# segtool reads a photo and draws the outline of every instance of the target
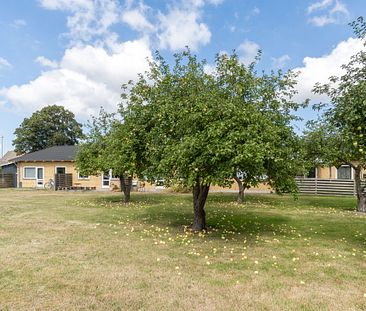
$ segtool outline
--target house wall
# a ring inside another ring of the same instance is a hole
[[[324,179],[336,179],[337,177],[337,171],[336,167],[321,167],[317,168],[317,178]]]
[[[333,166],[334,167],[321,167],[317,168],[317,178],[324,179],[337,179],[337,168]],[[366,170],[364,170],[362,171],[363,179],[366,179]]]
[[[98,189],[102,189],[102,176],[89,176],[89,179],[78,179],[78,173],[75,167],[75,162],[64,162],[21,162],[17,164],[18,182],[18,186],[24,188],[37,188],[36,179],[28,179],[24,178],[24,167],[43,167],[44,171],[44,177],[43,179],[44,183],[48,182],[52,178],[54,181],[54,176],[56,171],[56,167],[66,167],[66,173],[72,173],[73,186],[95,187]],[[231,188],[225,188],[217,186],[211,186],[210,189],[212,191],[239,190],[236,182],[234,182]],[[156,191],[164,189],[163,187],[157,187],[153,184],[145,182],[145,191]],[[109,189],[120,189],[120,184],[119,179],[111,179]],[[252,188],[256,190],[268,190],[270,189],[267,185],[263,184],[259,184],[258,187]],[[135,185],[140,184],[137,180],[133,180]]]
[[[66,167],[66,173],[72,173],[73,186],[95,187],[98,189],[102,188],[102,176],[89,176],[89,179],[79,179],[77,169],[76,171],[74,162],[22,162],[18,164],[18,179],[21,187],[26,188],[36,188],[36,179],[24,179],[24,167],[44,167],[44,183],[48,182],[52,178],[54,181],[54,176],[56,171],[56,167]]]

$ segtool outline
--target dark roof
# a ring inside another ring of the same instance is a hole
[[[17,156],[16,152],[14,151],[8,151],[0,160],[0,166],[8,165],[14,162],[14,161]]]
[[[72,146],[64,145],[62,146],[56,146],[48,148],[34,152],[26,154],[15,159],[14,158],[14,162],[37,161],[74,161],[76,156],[78,146]]]

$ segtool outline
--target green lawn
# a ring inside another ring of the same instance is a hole
[[[120,204],[120,193],[69,193],[40,191],[0,190],[0,310],[366,310],[366,216],[353,212],[354,198],[301,197],[296,201],[290,196],[261,195],[249,196],[245,205],[235,204],[235,194],[210,194],[207,204],[207,211],[209,230],[207,234],[192,234],[187,228],[192,219],[191,195],[133,193],[131,205]]]

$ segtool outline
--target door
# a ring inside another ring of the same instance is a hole
[[[103,172],[102,177],[102,188],[108,188],[110,187],[111,177],[111,170],[110,170]]]
[[[39,188],[43,188],[44,186],[44,168],[42,167],[37,167],[36,170],[36,187]]]

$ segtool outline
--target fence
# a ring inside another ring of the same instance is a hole
[[[11,188],[15,187],[15,174],[0,174],[0,188]]]
[[[356,195],[356,188],[354,180],[342,179],[328,179],[306,178],[297,178],[296,180],[300,193],[304,194],[327,195]],[[362,183],[363,186],[366,186],[365,180]]]
[[[55,174],[55,190],[59,190],[71,188],[72,186],[72,174]]]

